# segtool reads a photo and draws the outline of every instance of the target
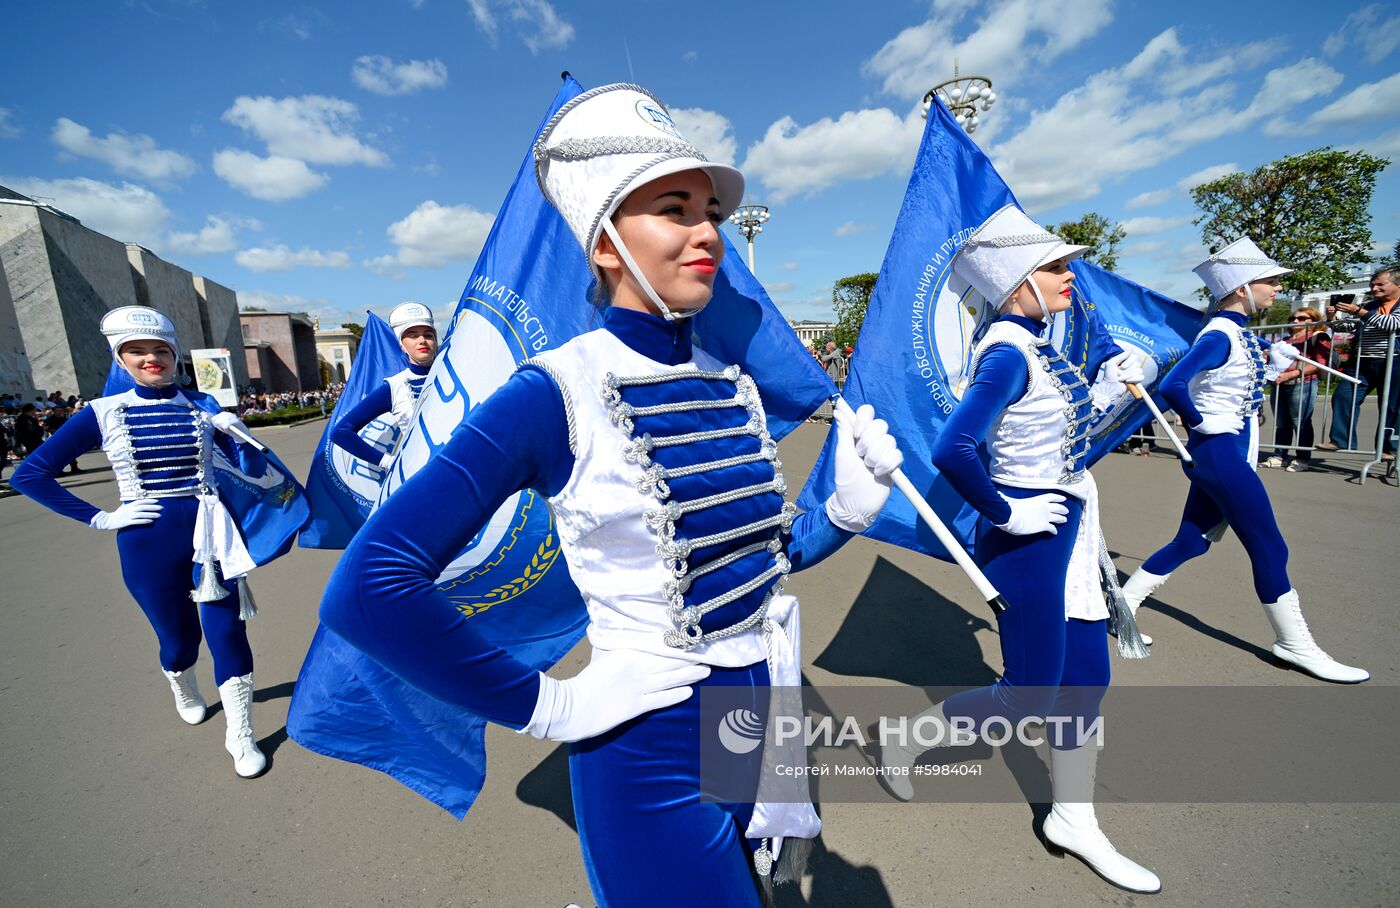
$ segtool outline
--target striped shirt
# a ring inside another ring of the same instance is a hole
[[[1359,341],[1359,356],[1363,358],[1383,358],[1386,354],[1389,338],[1400,331],[1400,313],[1393,304],[1386,313],[1379,311],[1383,304],[1377,300],[1372,300],[1362,305],[1365,311],[1361,316],[1344,320],[1336,325],[1337,330],[1356,332],[1360,328]],[[1396,352],[1400,354],[1400,340],[1397,340]]]

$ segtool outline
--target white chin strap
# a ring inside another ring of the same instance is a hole
[[[1242,289],[1245,289],[1247,298],[1249,302],[1249,309],[1251,314],[1257,313],[1259,308],[1252,292],[1252,287],[1247,282]]]
[[[1041,293],[1038,288],[1033,278],[1026,281],[1041,310],[1047,333],[1053,328],[1054,322],[1054,316],[1050,313]]]
[[[619,256],[650,301],[656,306],[667,321],[675,321],[693,317],[703,309],[704,305],[675,313],[670,309],[656,292],[631,255],[610,219],[603,219],[602,228],[611,240]]]

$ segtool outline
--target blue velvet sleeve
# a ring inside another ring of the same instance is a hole
[[[856,534],[836,527],[830,520],[823,506],[798,516],[794,522],[787,551],[793,573],[815,566],[837,550]]]
[[[60,484],[56,478],[69,463],[101,443],[101,433],[93,407],[88,407],[79,411],[48,439],[38,446],[15,470],[10,481],[12,488],[55,512],[88,524],[99,509],[79,498]]]
[[[1010,507],[997,491],[981,459],[978,448],[1003,410],[1022,397],[1026,390],[1028,376],[1025,356],[1013,346],[1001,344],[990,348],[982,355],[972,382],[935,441],[931,454],[933,464],[946,478],[964,500],[995,525],[1001,525],[1010,519]]]
[[[331,435],[332,443],[359,459],[378,467],[383,453],[362,440],[357,434],[373,420],[392,410],[392,392],[387,382],[382,382],[338,421]]]
[[[538,672],[487,640],[438,587],[435,580],[484,525],[501,502],[516,491],[530,487],[551,495],[563,487],[573,468],[563,399],[550,378],[539,369],[527,368],[515,373],[499,390],[472,410],[441,450],[374,513],[347,548],[329,582],[319,615],[326,625],[413,686],[504,725],[521,728],[530,720],[538,695]]]
[[[1230,349],[1229,339],[1220,331],[1210,331],[1196,341],[1184,357],[1168,372],[1159,385],[1158,389],[1170,406],[1185,420],[1188,427],[1194,427],[1201,422],[1202,416],[1189,397],[1189,383],[1200,372],[1221,367],[1228,360]]]

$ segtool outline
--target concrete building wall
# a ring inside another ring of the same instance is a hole
[[[251,381],[260,385],[263,391],[274,392],[313,390],[320,387],[319,368],[313,327],[303,314],[296,313],[242,313],[240,317],[245,344],[267,343],[268,355],[265,362],[260,355],[247,357]],[[260,370],[259,376],[253,376],[252,371],[255,366]]]
[[[138,303],[125,245],[51,211],[27,205],[0,204],[0,255],[36,387],[47,392],[58,390],[91,398],[99,395],[109,370],[109,351],[98,327],[103,313],[115,307]]]
[[[0,258],[0,392],[20,395],[25,401],[35,397],[33,378],[8,283],[3,266],[3,262]]]
[[[216,348],[222,347],[231,350],[236,382],[241,388],[250,384],[249,363],[237,353],[244,347],[244,336],[240,322],[237,299],[235,292],[203,276],[194,275],[192,280],[200,306],[202,323],[205,327],[204,346]]]
[[[133,283],[139,305],[149,306],[163,313],[172,320],[182,347],[182,357],[188,366],[190,350],[205,345],[199,302],[191,273],[158,257],[149,250],[136,244],[125,244],[132,273]]]

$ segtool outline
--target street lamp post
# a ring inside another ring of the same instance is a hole
[[[971,136],[982,122],[978,112],[979,105],[982,112],[988,112],[997,99],[990,80],[981,76],[961,76],[956,63],[953,78],[936,85],[927,92],[923,99],[923,115],[926,119],[935,96],[948,107],[961,127]]]
[[[735,210],[730,219],[738,228],[740,234],[746,238],[748,243],[748,262],[750,271],[755,273],[754,250],[754,237],[763,231],[763,224],[769,220],[770,216],[769,209],[763,205],[756,205],[748,202]]]

